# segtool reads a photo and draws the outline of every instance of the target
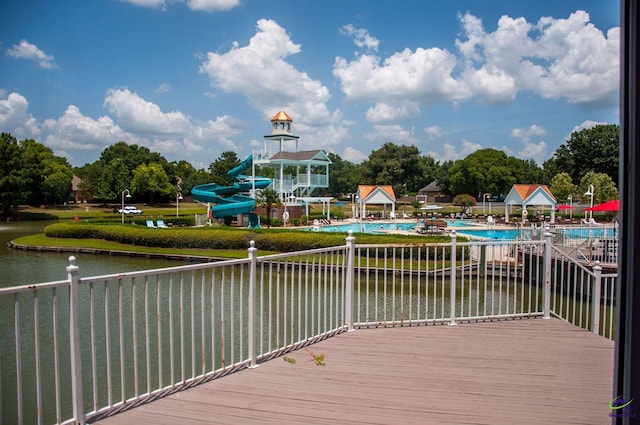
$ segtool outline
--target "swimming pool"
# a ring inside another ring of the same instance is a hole
[[[351,231],[355,233],[378,233],[391,230],[412,231],[418,223],[404,223],[364,222],[362,223],[340,224],[336,225],[332,224],[328,225],[323,225],[320,230],[324,232],[345,232]]]
[[[462,236],[467,235],[480,237],[488,239],[501,240],[517,240],[520,236],[520,230],[514,229],[463,229],[456,232]]]
[[[355,233],[383,233],[387,231],[394,230],[413,232],[414,228],[421,223],[417,222],[403,223],[368,222],[361,223],[339,224],[322,225],[320,231],[324,232],[346,232],[351,231]],[[456,226],[456,232],[462,235],[475,236],[489,239],[506,240],[516,240],[520,235],[520,231],[516,229],[472,229],[473,221],[456,220],[452,222],[447,222],[452,231]],[[460,227],[466,227],[461,230]]]
[[[467,227],[476,225],[477,223],[476,221],[472,220],[457,219],[455,220],[446,220],[449,227]]]

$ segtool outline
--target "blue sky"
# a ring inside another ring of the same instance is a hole
[[[299,150],[324,149],[358,164],[385,142],[417,146],[421,153],[440,161],[460,159],[480,148],[494,148],[542,164],[573,131],[600,123],[619,123],[619,2],[615,0],[486,1],[280,0],[4,0],[0,5],[0,131],[9,132],[19,139],[34,138],[77,166],[96,161],[104,148],[123,139],[161,153],[170,161],[184,159],[204,169],[224,151],[234,150],[241,159],[263,146],[263,136],[270,132],[269,119],[283,108],[293,119],[293,132],[301,138]]]

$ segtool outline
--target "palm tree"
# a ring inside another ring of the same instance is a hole
[[[256,200],[259,207],[264,207],[266,210],[267,228],[270,228],[271,218],[271,210],[273,206],[279,207],[283,205],[278,192],[271,188],[261,189],[257,194]]]

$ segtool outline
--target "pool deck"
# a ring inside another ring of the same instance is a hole
[[[610,423],[608,403],[612,399],[614,342],[559,320],[528,319],[524,320],[394,328],[363,329],[341,334],[287,355],[297,363],[289,363],[279,357],[261,364],[257,368],[244,370],[129,410],[98,422],[102,425],[141,423],[180,424],[443,424],[599,424]],[[326,366],[318,366],[311,360],[313,355],[324,354]]]

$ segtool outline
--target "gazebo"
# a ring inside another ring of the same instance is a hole
[[[360,217],[364,219],[366,212],[366,205],[371,204],[384,205],[384,211],[386,216],[386,206],[390,204],[391,206],[391,211],[390,216],[395,218],[395,209],[396,197],[393,189],[391,185],[359,185],[357,191],[358,204],[360,211]]]
[[[514,184],[505,199],[505,222],[509,222],[509,217],[510,207],[513,205],[522,206],[522,220],[526,219],[528,214],[527,210],[527,206],[549,206],[551,213],[550,221],[555,223],[555,210],[557,203],[554,196],[546,185],[536,184]]]

